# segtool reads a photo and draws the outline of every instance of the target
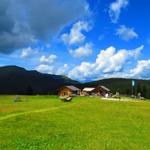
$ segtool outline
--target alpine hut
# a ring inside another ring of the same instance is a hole
[[[81,90],[78,88],[72,85],[70,86],[65,86],[61,88],[60,89],[58,94],[60,97],[69,96],[71,97],[74,96],[80,95]]]
[[[98,96],[107,97],[111,95],[109,94],[111,94],[109,89],[104,86],[99,86],[95,87],[87,87],[82,90],[82,94],[85,96],[93,95],[94,96]]]

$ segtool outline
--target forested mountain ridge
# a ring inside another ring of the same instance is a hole
[[[131,95],[132,93],[132,87],[131,85],[132,79],[114,78],[100,80],[91,82],[83,83],[73,80],[65,76],[59,75],[44,74],[36,71],[35,70],[29,71],[23,68],[16,66],[6,66],[4,67],[0,67],[0,94],[51,94],[57,94],[59,89],[63,86],[68,85],[74,85],[82,89],[82,88],[87,87],[94,87],[99,85],[103,85],[110,89],[114,95],[115,91],[119,91],[121,95],[122,94],[127,95]],[[141,93],[143,97],[150,98],[150,80],[139,80],[135,79],[135,81],[134,94],[137,95],[137,93]]]

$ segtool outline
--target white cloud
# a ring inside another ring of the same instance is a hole
[[[88,63],[90,62],[83,62],[79,65],[81,66],[76,66],[76,67],[69,71],[68,76],[71,78],[78,80],[82,80],[82,81],[86,80],[86,79],[91,77],[95,74],[93,69],[95,65],[93,64]]]
[[[123,40],[128,41],[135,38],[138,38],[138,34],[134,31],[134,28],[129,28],[123,25],[121,26],[117,29],[116,34],[117,35]]]
[[[83,57],[87,57],[91,55],[93,51],[92,48],[92,44],[88,43],[85,44],[85,45],[78,48],[74,50],[70,49],[69,52],[72,56],[76,58]]]
[[[116,0],[116,1],[110,4],[109,9],[109,15],[111,19],[111,20],[113,23],[117,23],[118,20],[120,16],[121,12],[122,9],[127,7],[128,3],[129,3],[128,0]]]
[[[53,65],[43,64],[41,64],[35,68],[36,70],[42,73],[54,74],[59,75],[65,75],[67,72],[68,68],[68,64],[64,64],[63,66],[59,67],[53,66],[55,65],[51,66]]]
[[[98,78],[103,77],[107,75],[116,73],[120,72],[124,69],[124,65],[129,61],[133,59],[136,59],[139,55],[141,51],[144,47],[143,45],[133,50],[130,50],[122,49],[118,51],[116,51],[116,48],[112,47],[113,46],[109,47],[105,50],[100,51],[100,53],[98,54],[96,59],[94,63],[84,62],[83,62],[78,66],[77,66],[71,70],[70,69],[69,76],[69,77],[80,80],[85,80],[88,78]]]
[[[57,56],[55,55],[50,55],[47,57],[43,55],[42,57],[41,55],[40,62],[41,64],[35,68],[36,70],[42,73],[54,74],[59,75],[63,75],[67,74],[68,69],[68,67],[69,69],[68,64],[64,64],[63,66],[58,66],[58,64],[54,64],[54,63],[57,58]]]
[[[38,66],[35,68],[36,70],[43,73],[54,74],[54,66],[50,66],[46,64],[42,64]]]
[[[42,57],[41,55],[40,62],[46,64],[50,64],[54,63],[54,62],[57,58],[57,56],[55,55],[50,55],[47,57],[43,55]]]
[[[132,76],[132,77],[141,78],[150,79],[150,59],[148,60],[142,60],[138,61],[138,62],[136,67],[130,71],[130,72]]]
[[[22,49],[21,55],[20,56],[21,58],[25,58],[30,57],[38,53],[38,51],[39,50],[33,49],[30,47]]]
[[[69,45],[80,43],[84,41],[86,37],[85,36],[82,32],[82,31],[86,31],[87,32],[91,29],[90,25],[86,22],[82,21],[78,21],[78,22],[74,24],[70,32],[71,33],[64,33],[61,37],[62,41],[66,44],[70,44]]]
[[[56,70],[56,74],[60,75],[64,75],[67,74],[68,68],[68,64],[64,64],[64,65]]]

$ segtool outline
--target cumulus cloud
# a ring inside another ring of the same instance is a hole
[[[52,54],[53,55],[45,56],[44,55],[40,57],[40,63],[35,69],[40,72],[43,73],[53,74],[60,75],[66,75],[69,67],[68,64],[63,64],[65,65],[61,66],[55,63],[55,62],[57,58],[57,56]]]
[[[86,37],[85,36],[82,32],[83,31],[84,31],[88,32],[91,28],[89,24],[87,22],[83,21],[78,21],[78,22],[74,24],[70,32],[71,33],[64,33],[61,37],[62,41],[66,44],[70,44],[69,45],[80,43],[84,41]]]
[[[33,49],[30,47],[26,48],[24,48],[22,49],[20,57],[23,58],[31,57],[32,56],[38,53],[38,50],[37,49]]]
[[[73,57],[78,58],[83,57],[87,57],[91,55],[93,51],[92,48],[92,44],[88,43],[85,44],[85,45],[78,48],[74,50],[70,49],[69,52]]]
[[[9,53],[16,49],[18,49],[26,47],[34,43],[39,40],[41,40],[45,42],[47,41],[53,36],[57,33],[67,24],[76,19],[80,17],[88,14],[89,12],[88,4],[86,0],[75,0],[77,1],[71,0],[63,0],[63,2],[59,0],[5,0],[1,0],[0,9],[0,53]]]
[[[123,25],[121,26],[117,29],[116,34],[117,35],[123,40],[127,41],[131,40],[135,38],[138,38],[138,34],[134,31],[134,28],[129,28]]]
[[[68,64],[64,64],[64,65],[56,70],[56,74],[61,75],[66,75],[69,67],[68,68]]]
[[[42,73],[54,74],[55,73],[54,69],[55,70],[54,66],[52,66],[45,64],[41,64],[35,68],[36,70]]]
[[[110,4],[109,9],[109,15],[111,19],[111,20],[113,23],[117,23],[118,20],[120,16],[121,12],[122,9],[127,7],[129,2],[127,1],[129,0],[116,0],[116,1]]]
[[[36,70],[42,73],[54,74],[59,75],[65,75],[67,72],[68,68],[68,64],[64,64],[63,66],[59,67],[58,67],[51,65],[45,64],[41,64],[35,68]]]
[[[71,70],[70,69],[69,76],[70,77],[76,79],[86,80],[88,78],[97,78],[104,77],[104,75],[118,73],[116,72],[120,72],[124,69],[124,65],[129,61],[132,59],[136,59],[140,54],[141,50],[145,47],[143,45],[135,49],[131,50],[122,49],[118,51],[117,51],[115,47],[109,47],[105,50],[100,51],[100,53],[98,54],[96,59],[94,63],[84,62],[83,62],[78,66],[77,66]]]
[[[44,64],[50,64],[54,63],[57,58],[57,56],[52,54],[53,55],[45,56],[44,55],[40,57],[40,62]]]
[[[150,79],[150,59],[148,60],[142,60],[138,61],[137,65],[134,69],[133,68],[130,72],[132,76],[132,77],[139,78]]]

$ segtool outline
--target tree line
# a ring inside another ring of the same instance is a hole
[[[126,95],[130,95],[134,94],[136,96],[140,93],[142,97],[146,98],[150,98],[150,90],[148,86],[147,88],[147,86],[140,83],[137,83],[133,88],[133,94],[132,91],[132,86],[131,88],[127,88],[126,91]]]

